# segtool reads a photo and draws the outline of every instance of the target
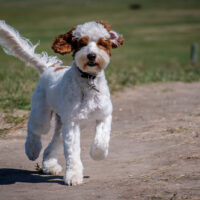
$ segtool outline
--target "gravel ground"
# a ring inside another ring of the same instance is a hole
[[[106,160],[97,162],[92,160],[89,156],[89,149],[93,136],[94,124],[83,124],[81,137],[82,155],[82,160],[85,168],[84,173],[85,177],[82,185],[72,187],[64,185],[62,180],[63,172],[58,176],[43,175],[38,173],[34,168],[37,163],[41,164],[41,156],[34,162],[29,161],[26,157],[24,151],[24,144],[26,132],[26,123],[18,128],[14,128],[10,130],[8,136],[0,139],[0,200],[33,200],[37,199],[48,200],[62,199],[87,200],[130,200],[134,199],[139,200],[182,200],[187,199],[196,200],[200,199],[200,109],[200,83],[161,83],[145,86],[141,86],[131,89],[127,89],[122,92],[116,93],[112,96],[114,106],[113,121],[109,156]],[[43,138],[43,143],[46,147],[52,133]],[[60,162],[64,168],[65,163],[62,151],[60,157]]]

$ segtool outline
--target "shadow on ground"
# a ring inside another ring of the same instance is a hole
[[[24,170],[20,169],[3,168],[1,169],[0,170],[0,185],[4,185],[15,184],[16,182],[35,183],[57,183],[63,185],[63,177],[61,176],[56,176],[40,174],[39,172],[35,171]]]
[[[46,175],[36,171],[32,171],[19,169],[6,168],[2,168],[1,170],[0,168],[0,185],[4,185],[15,184],[16,182],[33,183],[56,183],[62,185],[64,185],[63,178],[63,176]],[[84,180],[85,179],[91,178],[88,176],[84,176]]]

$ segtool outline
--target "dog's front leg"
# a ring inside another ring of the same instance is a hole
[[[95,160],[101,160],[107,157],[108,153],[109,143],[110,137],[111,125],[112,119],[112,115],[108,115],[105,119],[101,120],[98,120],[97,122],[95,135],[93,143],[91,147],[90,152],[91,157]]]
[[[74,122],[70,122],[70,123],[63,124],[62,132],[63,136],[64,154],[65,154],[66,162],[66,172],[64,178],[64,180],[65,184],[70,185],[74,185],[81,184],[83,180],[83,166],[80,157],[80,131],[79,124]]]

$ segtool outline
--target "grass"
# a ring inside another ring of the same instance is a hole
[[[2,116],[1,124],[2,126],[0,128],[0,137],[3,137],[7,135],[11,130],[15,129],[15,130],[23,127],[25,121],[26,123],[28,116],[27,114],[22,115],[22,116],[17,114],[17,111],[11,110],[13,111],[9,110],[4,110],[4,114],[0,115]]]
[[[14,116],[10,113],[6,113],[4,119],[6,123],[11,123],[16,125],[23,122],[27,119],[27,115],[19,116]]]
[[[2,138],[6,136],[9,130],[8,128],[3,128],[5,129],[0,129],[0,138]]]
[[[129,86],[154,82],[179,81],[184,81],[188,82],[200,80],[200,64],[193,66],[190,63],[190,47],[193,42],[200,44],[200,0],[136,0],[104,0],[100,1],[96,0],[72,0],[31,0],[0,0],[0,19],[4,19],[7,23],[15,27],[24,37],[29,38],[34,44],[40,39],[40,45],[36,52],[46,51],[51,55],[55,55],[50,47],[54,37],[59,34],[67,31],[76,25],[86,21],[102,19],[112,24],[112,28],[124,35],[126,42],[121,48],[113,50],[111,63],[106,70],[107,77],[111,90],[114,91]],[[22,62],[15,58],[6,55],[0,49],[0,109],[16,108],[19,109],[30,109],[30,97],[38,79],[37,72],[33,69],[26,67]],[[129,7],[131,3],[140,3],[143,9],[137,10],[131,10]],[[70,55],[59,56],[68,66],[72,60]]]

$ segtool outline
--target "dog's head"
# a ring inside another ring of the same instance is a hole
[[[76,64],[82,71],[87,72],[95,73],[99,72],[103,69],[109,64],[111,55],[111,48],[116,48],[122,45],[124,41],[123,36],[112,30],[111,30],[110,26],[103,21],[91,21],[93,22],[88,22],[78,26],[72,29],[66,33],[60,35],[55,38],[53,43],[52,48],[55,52],[63,55],[72,52]]]

